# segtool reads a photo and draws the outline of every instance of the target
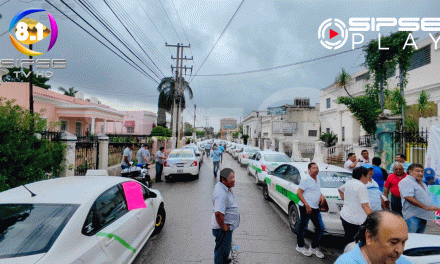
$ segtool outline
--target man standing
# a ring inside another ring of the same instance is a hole
[[[404,168],[404,172],[407,173],[408,171],[408,169],[411,164],[411,163],[406,161],[406,155],[402,154],[397,154],[395,158],[395,161],[400,163],[402,164]],[[390,173],[393,173],[393,167],[390,168]]]
[[[161,178],[163,170],[164,162],[166,159],[166,157],[164,153],[163,154],[164,147],[160,147],[160,148],[156,153],[156,160],[155,158],[156,164],[156,175],[155,182],[160,182],[162,181]]]
[[[219,151],[221,152],[220,155],[220,162],[222,163],[223,158],[224,148],[222,144],[220,144],[219,147]]]
[[[365,149],[361,151],[361,155],[360,162],[362,162],[362,164],[368,164],[372,165],[371,161],[369,157],[369,153],[367,149],[366,151]]]
[[[408,226],[409,233],[423,233],[426,227],[427,220],[434,220],[435,216],[434,212],[440,210],[440,207],[434,206],[432,202],[430,193],[425,183],[423,183],[424,170],[422,165],[418,164],[411,164],[408,169],[409,175],[398,183],[401,196],[403,198],[402,209],[403,216]]]
[[[379,211],[373,213],[368,216],[365,222],[362,226],[356,239],[358,242],[354,249],[344,254],[338,258],[335,264],[361,263],[380,264],[386,263],[405,264],[411,264],[412,262],[401,256],[404,250],[405,243],[408,239],[408,229],[402,217],[395,212],[387,211]]]
[[[385,178],[382,171],[380,167],[379,167],[381,163],[381,159],[377,157],[374,157],[372,160],[372,166],[374,173],[372,177],[373,179],[379,186],[380,191],[383,192],[384,184],[385,180],[383,179]]]
[[[308,174],[305,178],[301,179],[297,193],[300,200],[299,204],[300,212],[300,222],[299,231],[297,237],[297,245],[296,250],[306,256],[310,256],[314,254],[319,258],[324,258],[324,254],[319,249],[319,244],[321,236],[324,230],[324,227],[319,209],[320,203],[325,203],[325,199],[321,192],[320,185],[320,181],[316,179],[319,172],[318,165],[313,162],[308,164]],[[306,228],[310,219],[315,227],[315,236],[312,243],[311,248],[305,248],[304,237]]]
[[[205,148],[205,152],[206,150],[207,157],[209,157],[211,148],[211,144],[210,143],[206,143]]]
[[[217,173],[219,169],[220,159],[221,152],[218,149],[216,144],[213,145],[213,150],[211,154],[212,162],[213,160],[213,167],[214,177],[217,177]]]
[[[220,171],[220,181],[216,185],[213,192],[213,212],[212,221],[213,234],[215,238],[214,263],[219,264],[230,263],[231,259],[228,259],[230,252],[232,240],[232,234],[235,229],[238,228],[240,221],[240,215],[237,204],[235,201],[231,188],[235,186],[235,174],[233,170],[229,168],[225,168]]]
[[[349,153],[348,156],[348,158],[344,165],[344,169],[349,170],[347,171],[353,172],[353,170],[356,166],[357,168],[360,161],[360,159],[356,159],[356,157],[355,153]]]
[[[395,162],[392,167],[394,172],[394,173],[390,174],[387,179],[384,186],[384,197],[388,197],[390,191],[391,193],[391,210],[398,213],[402,216],[402,205],[401,196],[398,185],[407,175],[404,170],[404,168],[402,164],[398,162]]]
[[[130,163],[132,160],[132,152],[134,148],[134,144],[131,143],[124,149],[123,154],[122,160],[121,162],[121,166],[122,170],[126,169],[130,167]]]
[[[150,155],[147,144],[142,144],[141,148],[138,151],[136,155],[137,162],[143,166],[145,166],[148,162],[149,164],[150,156]]]

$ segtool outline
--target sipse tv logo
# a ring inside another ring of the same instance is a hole
[[[32,8],[24,10],[16,14],[12,20],[9,27],[9,34],[12,45],[19,51],[25,55],[30,56],[39,56],[45,53],[32,50],[31,45],[39,42],[50,35],[50,42],[47,51],[50,51],[55,44],[58,37],[58,26],[55,20],[51,14],[43,9]],[[22,68],[25,66],[35,65],[36,69],[55,69],[66,68],[66,59],[1,59],[0,62],[0,70],[2,69],[15,67]],[[50,29],[36,20],[26,17],[32,13],[46,12],[50,22]],[[35,71],[36,77],[41,76],[46,78],[50,78],[53,76],[53,72],[49,71]],[[32,72],[26,73],[23,71],[15,71],[16,79],[20,73],[25,77],[29,77]],[[29,48],[28,48],[23,45],[29,45]]]
[[[319,27],[318,32],[318,38],[323,46],[328,49],[333,50],[339,49],[345,45],[349,37],[348,32],[368,32],[366,31],[378,32],[379,50],[387,50],[387,47],[381,47],[381,43],[380,41],[381,35],[380,31],[384,28],[388,27],[388,28],[398,26],[398,31],[418,31],[420,30],[430,32],[440,31],[440,18],[403,18],[383,17],[381,18],[349,18],[349,28],[347,28],[344,22],[337,18],[325,20]],[[352,33],[351,36],[352,49],[355,49],[355,45],[359,45],[363,43],[365,39],[363,33]],[[403,49],[407,46],[414,46],[415,49],[418,49],[417,45],[411,33],[408,33],[408,37],[402,49]],[[435,44],[435,50],[437,50],[440,37],[435,39],[431,32],[429,35]]]

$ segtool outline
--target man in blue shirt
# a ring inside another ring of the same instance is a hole
[[[336,260],[335,264],[365,264],[369,263],[374,264],[390,263],[403,264],[412,264],[405,257],[401,256],[404,250],[405,243],[408,239],[408,228],[403,218],[397,213],[390,211],[378,211],[369,215],[359,231],[358,236],[355,238],[358,243],[353,250],[345,253]]]
[[[217,145],[215,143],[213,146],[213,150],[211,154],[211,157],[213,161],[213,167],[214,177],[217,177],[217,173],[219,169],[220,159],[221,152],[218,149]]]
[[[379,186],[380,191],[383,192],[385,179],[384,181],[384,175],[380,167],[379,167],[381,163],[381,159],[377,157],[374,157],[372,160],[372,165],[374,172],[374,173],[372,177],[374,181],[375,180]]]
[[[220,144],[219,149],[220,153],[221,151],[220,158],[220,159],[221,164],[223,159],[224,147],[221,145],[223,144]]]

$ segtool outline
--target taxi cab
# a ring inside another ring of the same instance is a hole
[[[259,151],[255,153],[249,161],[249,164],[247,168],[249,173],[254,176],[255,176],[255,180],[256,184],[260,184],[265,178],[268,172],[272,171],[280,165],[291,162],[293,161],[285,154],[280,152],[274,151]]]
[[[308,162],[294,162],[281,165],[272,172],[268,173],[264,180],[263,187],[263,195],[266,200],[272,200],[287,214],[290,227],[293,232],[297,233],[299,229],[300,214],[298,205],[299,199],[297,192],[299,186],[300,180],[308,175]],[[318,163],[319,171],[317,178],[320,182],[321,186],[321,192],[326,198],[328,205],[328,211],[321,211],[322,220],[324,224],[326,233],[343,235],[344,231],[340,217],[340,211],[343,205],[343,201],[338,194],[338,188],[353,177],[349,171],[339,167],[322,163]],[[308,230],[313,231],[314,229],[313,224],[309,223]]]

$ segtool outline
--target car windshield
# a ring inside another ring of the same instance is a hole
[[[290,158],[286,155],[274,154],[270,154],[268,155],[264,155],[264,159],[269,162],[291,162]]]
[[[187,149],[191,149],[197,151],[198,151],[197,147],[193,147],[192,146],[188,147],[184,147]]]
[[[175,152],[170,154],[168,158],[190,158],[194,157],[194,153],[186,151],[181,151],[183,152]]]
[[[49,250],[67,223],[80,205],[62,204],[0,204],[0,259],[5,258],[10,258],[45,253]]]
[[[247,148],[244,150],[244,152],[252,154],[257,153],[255,152],[259,151],[259,149]]]
[[[320,171],[318,175],[320,182],[322,188],[338,188],[344,184],[349,180],[353,178],[352,177],[351,173],[346,172],[328,171]]]

